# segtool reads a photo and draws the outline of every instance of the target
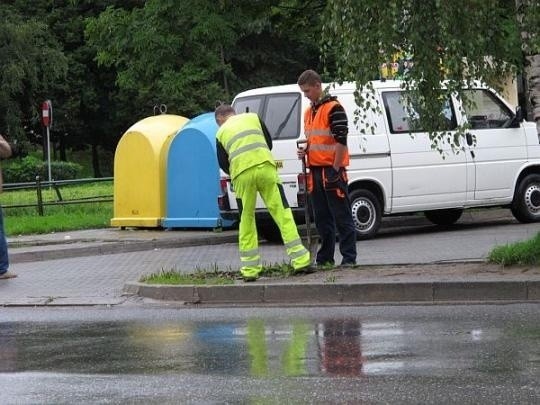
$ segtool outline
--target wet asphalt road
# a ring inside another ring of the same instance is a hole
[[[0,404],[168,403],[195,404],[317,404],[339,403],[356,404],[538,404],[540,398],[540,303],[484,306],[391,306],[316,308],[186,308],[140,306],[103,308],[3,308],[0,313]]]

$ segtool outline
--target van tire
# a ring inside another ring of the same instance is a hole
[[[256,219],[256,223],[258,235],[262,237],[269,242],[274,243],[283,243],[283,242],[279,228],[273,219],[271,218],[260,219]]]
[[[382,209],[380,201],[371,191],[364,189],[355,189],[350,194],[351,207],[354,225],[356,230],[357,240],[363,240],[373,238],[380,228],[382,217]]]
[[[434,224],[441,226],[448,226],[453,224],[459,220],[463,213],[463,209],[441,209],[443,210],[425,211],[424,213],[427,219]]]
[[[517,220],[523,223],[540,222],[540,174],[531,174],[527,176],[520,182],[515,194],[511,208],[512,213]]]

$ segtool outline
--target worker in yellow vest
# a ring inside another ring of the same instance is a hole
[[[239,234],[239,246],[241,266],[240,272],[245,281],[255,281],[262,270],[261,257],[258,248],[258,238],[255,219],[255,208],[257,195],[260,194],[273,219],[278,226],[293,268],[297,272],[311,272],[311,260],[309,252],[302,243],[290,208],[287,202],[282,185],[277,173],[276,164],[271,153],[272,139],[265,125],[255,113],[236,114],[233,106],[222,104],[215,109],[215,118],[219,128],[216,136],[217,156],[220,167],[231,176],[239,206],[240,215]]]

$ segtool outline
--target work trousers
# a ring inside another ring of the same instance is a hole
[[[342,264],[356,264],[356,232],[353,221],[350,200],[348,193],[347,179],[344,167],[337,172],[331,167],[311,166],[310,171],[312,176],[313,188],[310,195],[313,206],[316,227],[321,241],[321,245],[316,258],[317,264],[335,264],[334,258],[336,239],[336,228],[339,236],[339,247],[342,258]]]
[[[289,258],[294,269],[299,269],[310,265],[310,256],[308,251],[302,243],[290,208],[287,203],[275,166],[267,161],[244,171],[237,176],[233,182],[240,209],[239,240],[239,246],[242,275],[246,277],[257,277],[262,269],[262,265],[258,247],[258,238],[255,219],[255,211],[257,195],[260,195],[273,219],[279,228]]]

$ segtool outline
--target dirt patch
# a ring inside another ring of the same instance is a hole
[[[343,269],[337,268],[329,270],[320,270],[311,274],[279,278],[261,278],[260,282],[271,283],[289,283],[293,282],[304,283],[322,282],[327,283],[350,283],[399,282],[459,281],[473,280],[478,281],[502,280],[509,281],[540,280],[540,266],[504,266],[482,262],[458,262],[454,263],[444,263],[370,266],[361,266],[351,269]]]

